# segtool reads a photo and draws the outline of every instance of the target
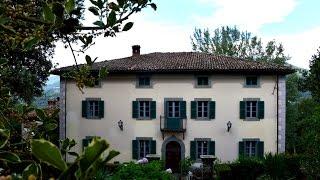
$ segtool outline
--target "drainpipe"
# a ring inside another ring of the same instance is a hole
[[[277,142],[276,148],[277,146],[277,151],[276,151],[278,155],[279,147],[278,148],[279,144],[278,146],[279,142],[279,75],[277,75],[276,80],[277,86],[276,84],[277,88],[277,124],[276,122],[277,130],[277,137],[276,144]]]
[[[64,137],[65,135],[64,139],[66,139],[66,128],[67,130],[66,126],[67,124],[66,123],[67,111],[66,107],[67,97],[67,80],[65,77],[65,98],[64,105],[65,109],[64,116],[64,125],[65,123],[64,132],[65,130],[64,135],[65,133]]]

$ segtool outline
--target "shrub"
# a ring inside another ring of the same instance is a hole
[[[127,164],[124,164],[119,167],[117,172],[113,175],[111,179],[117,180],[124,179],[128,180],[139,179],[150,179],[169,180],[174,179],[172,175],[164,171],[163,162],[161,161],[152,161],[152,162],[145,164],[136,164],[132,162]]]
[[[180,161],[180,165],[179,165],[181,170],[181,174],[183,175],[187,175],[189,171],[191,164],[192,166],[193,160],[191,158],[187,157],[186,158]]]
[[[230,166],[228,165],[230,164],[216,164],[215,166],[214,164],[214,169],[216,173],[217,177],[217,179],[225,180],[228,179],[232,179],[232,175]]]
[[[249,180],[255,179],[263,174],[264,170],[264,167],[260,159],[254,158],[244,157],[240,157],[236,162],[232,163],[229,165],[231,169],[232,175],[234,179]]]

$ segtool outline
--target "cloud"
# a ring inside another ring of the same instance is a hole
[[[213,12],[211,16],[205,17],[195,16],[196,21],[198,21],[202,26],[209,27],[218,27],[224,25],[236,25],[242,29],[245,29],[251,32],[257,32],[263,25],[273,23],[282,22],[286,16],[290,14],[295,8],[297,4],[296,0],[232,0],[197,0],[201,3],[203,3],[206,5],[211,5],[213,8]]]
[[[280,35],[273,37],[266,37],[266,39],[276,39],[278,43],[279,42],[282,42],[284,46],[286,52],[292,57],[290,61],[288,62],[296,66],[308,69],[310,60],[312,55],[316,53],[316,51],[320,46],[320,26],[312,29],[307,30],[303,32],[292,34]]]

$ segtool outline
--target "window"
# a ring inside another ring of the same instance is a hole
[[[197,158],[200,158],[200,155],[208,155],[208,148],[209,150],[208,145],[209,144],[208,141],[196,141],[197,151]]]
[[[209,102],[207,101],[197,101],[197,117],[200,118],[209,118],[209,109],[208,111]]]
[[[252,157],[258,156],[257,155],[257,146],[258,142],[256,141],[244,141],[245,145],[245,156]]]
[[[206,87],[204,88],[210,87],[209,77],[207,76],[197,76],[196,79],[196,86],[194,87],[198,87],[202,88],[200,87]]]
[[[251,118],[257,118],[257,113],[258,115],[257,110],[257,106],[258,102],[256,101],[246,101],[246,117]]]
[[[151,80],[150,76],[139,76],[138,79],[137,87],[151,87]]]
[[[87,117],[90,118],[99,118],[99,101],[88,101],[87,106],[88,104],[88,112]]]
[[[258,85],[258,77],[256,76],[247,76],[245,82],[245,86],[248,87],[257,87]]]
[[[168,117],[171,118],[179,118],[180,116],[180,102],[178,101],[169,101],[168,104]]]
[[[150,103],[151,105],[150,101],[139,101],[139,118],[150,118]]]
[[[152,141],[148,140],[139,140],[139,159],[146,157],[146,155],[150,154],[150,142]]]

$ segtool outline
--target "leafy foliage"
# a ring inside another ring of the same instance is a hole
[[[276,43],[276,41],[269,41],[264,47],[261,40],[261,39],[256,36],[253,36],[250,32],[238,30],[236,27],[230,27],[228,26],[215,29],[212,36],[208,29],[202,30],[197,28],[194,30],[193,37],[191,37],[193,50],[202,52],[211,53],[218,55],[225,55],[235,57],[243,58],[251,60],[271,62],[279,64],[283,64],[291,58],[284,54],[284,47],[280,44]]]
[[[320,102],[320,49],[318,49],[316,54],[312,56],[310,63],[310,70],[307,79],[307,88],[311,91],[312,95],[312,97],[316,100],[314,101]]]

